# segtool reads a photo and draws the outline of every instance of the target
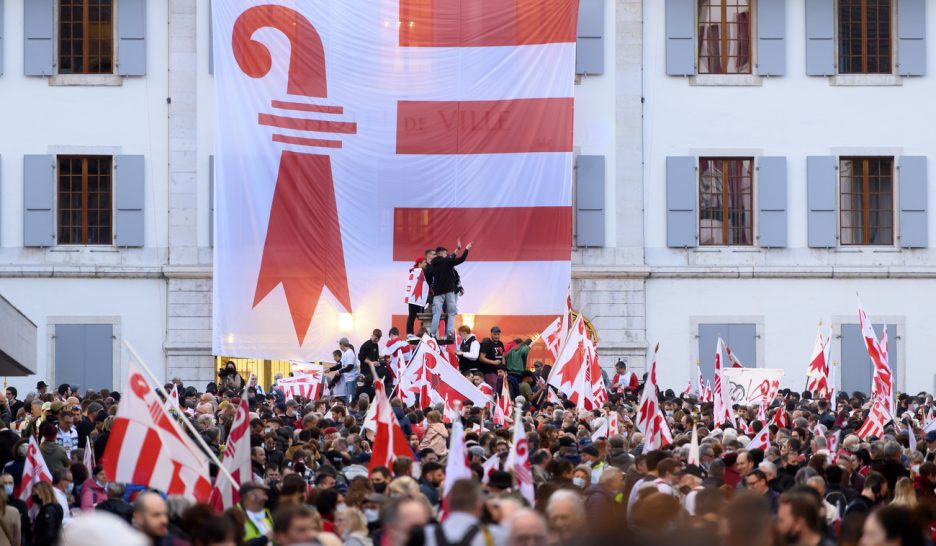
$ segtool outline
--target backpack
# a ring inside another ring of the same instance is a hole
[[[848,504],[847,498],[841,491],[834,491],[827,493],[824,500],[834,506],[835,506],[838,511],[840,519],[844,517],[845,511]]]

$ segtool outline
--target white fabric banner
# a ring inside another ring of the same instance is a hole
[[[783,369],[751,368],[728,368],[722,370],[722,374],[726,381],[727,392],[732,404],[739,404],[745,406],[756,406],[762,404],[770,405],[778,391],[783,373]]]
[[[555,315],[563,312],[570,275],[571,244],[572,118],[577,0],[505,0],[501,3],[429,3],[406,0],[215,0],[212,7],[216,110],[213,353],[265,359],[328,360],[340,336],[358,343],[376,327],[387,329],[393,316],[408,313],[400,297],[415,259],[428,248],[474,242],[466,262],[457,267],[465,293],[458,301],[458,312],[482,315]]]

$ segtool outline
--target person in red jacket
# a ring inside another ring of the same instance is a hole
[[[636,391],[639,385],[639,378],[632,372],[627,371],[625,362],[619,360],[615,366],[616,372],[611,380],[611,391],[617,393],[623,393],[626,391]]]

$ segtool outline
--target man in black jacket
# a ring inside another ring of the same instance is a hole
[[[449,256],[446,248],[440,247],[436,249],[436,257],[431,261],[432,279],[431,289],[434,295],[432,303],[433,317],[430,333],[435,336],[438,331],[444,305],[446,309],[446,340],[454,340],[454,318],[457,313],[458,279],[455,267],[465,261],[471,248],[471,242],[466,246],[463,254],[458,257],[458,253],[461,248],[461,243],[459,240],[452,256]]]

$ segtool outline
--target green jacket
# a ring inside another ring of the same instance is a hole
[[[244,508],[238,503],[238,508],[244,513],[245,519],[245,534],[243,540],[246,542],[266,535],[260,532],[260,531],[256,525],[251,519]],[[264,519],[271,530],[273,526],[272,517],[268,509],[264,509]]]
[[[505,365],[509,373],[516,374],[520,374],[526,370],[526,364],[527,358],[530,348],[528,345],[519,345],[510,350],[505,357]]]

